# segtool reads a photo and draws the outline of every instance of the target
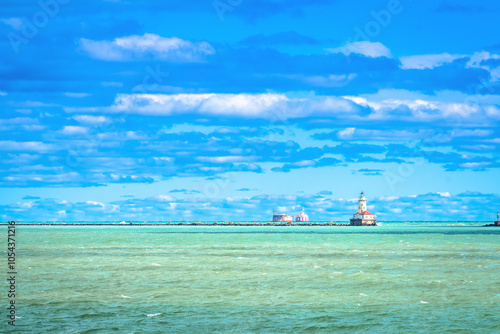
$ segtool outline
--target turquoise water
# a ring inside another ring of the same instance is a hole
[[[355,332],[378,333],[418,333],[441,332],[470,333],[500,333],[500,228],[473,226],[480,223],[457,223],[443,225],[436,223],[418,224],[388,223],[378,227],[301,227],[99,226],[17,226],[18,287],[16,332],[25,333],[249,333],[348,333]],[[8,328],[5,319],[0,328]],[[1,227],[2,232],[6,237],[6,227]]]

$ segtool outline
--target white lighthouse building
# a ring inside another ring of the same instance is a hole
[[[352,219],[350,219],[350,226],[377,226],[377,216],[367,211],[367,200],[363,192],[362,192],[358,201],[358,212],[354,214]]]

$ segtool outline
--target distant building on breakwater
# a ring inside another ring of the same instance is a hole
[[[486,226],[500,226],[500,216],[498,211],[497,213],[497,220],[491,224],[483,225]]]
[[[310,221],[308,215],[304,212],[304,208],[298,215],[294,216],[293,216],[286,214],[275,214],[275,211],[273,211],[273,222],[292,222],[295,217],[295,222],[306,222]]]
[[[358,212],[353,215],[353,218],[350,219],[350,226],[377,226],[377,216],[367,211],[367,200],[362,192],[358,201]]]

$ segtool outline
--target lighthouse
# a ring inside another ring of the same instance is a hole
[[[367,211],[367,200],[362,191],[358,200],[358,212],[353,215],[353,218],[350,219],[350,226],[377,226],[377,216]]]

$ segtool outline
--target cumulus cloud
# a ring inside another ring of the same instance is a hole
[[[356,109],[356,105],[347,99],[331,96],[325,96],[308,99],[290,98],[283,94],[246,94],[175,94],[171,95],[161,94],[122,94],[118,95],[113,106],[109,108],[95,109],[75,109],[67,108],[67,111],[75,112],[80,110],[95,111],[101,110],[116,113],[120,112],[147,115],[158,115],[165,116],[177,114],[197,114],[209,116],[229,116],[249,118],[263,118],[276,120],[309,116],[313,114],[318,115],[332,115],[340,113],[353,113]]]
[[[441,66],[444,64],[450,63],[457,59],[467,57],[463,55],[452,55],[448,53],[444,53],[440,54],[414,55],[412,56],[400,57],[401,65],[401,69],[432,69],[436,67]]]
[[[147,33],[141,36],[135,35],[117,38],[111,41],[106,40],[100,41],[89,40],[84,38],[80,39],[80,48],[94,58],[109,61],[125,61],[155,59],[177,62],[197,62],[202,60],[205,56],[215,54],[214,48],[208,42],[193,42],[174,37],[164,37],[154,34]]]
[[[370,115],[370,119],[383,119],[387,120],[392,119],[404,119],[410,121],[424,121],[428,122],[440,120],[443,121],[448,118],[452,119],[471,120],[489,119],[492,117],[487,113],[491,106],[483,104],[476,104],[473,100],[469,101],[449,102],[436,101],[419,99],[412,100],[408,99],[388,99],[376,101],[357,96],[345,96],[344,98],[348,99],[359,105],[371,108],[373,111]]]
[[[392,56],[390,50],[380,42],[361,41],[357,42],[349,43],[344,46],[336,48],[331,48],[326,50],[332,53],[342,53],[345,55],[354,54],[358,54],[373,58],[384,57],[391,58]]]
[[[470,56],[470,60],[466,63],[469,68],[480,68],[489,71],[491,75],[491,81],[496,82],[500,80],[500,66],[493,66],[488,63],[488,61],[496,61],[500,60],[500,55],[482,51],[483,52],[477,52]]]
[[[61,131],[62,134],[67,135],[79,135],[84,134],[88,132],[88,129],[84,127],[80,126],[64,126],[62,130]]]
[[[94,112],[119,114],[120,113],[156,116],[199,115],[210,117],[226,117],[247,119],[252,118],[268,119],[274,121],[281,121],[289,119],[311,117],[320,117],[350,119],[361,121],[403,120],[413,122],[453,121],[458,119],[469,122],[485,122],[493,118],[500,119],[500,109],[494,105],[480,104],[471,99],[455,102],[444,102],[436,100],[412,99],[370,99],[358,96],[323,96],[289,97],[285,94],[270,93],[260,94],[241,93],[237,94],[221,94],[212,93],[208,94],[119,94],[115,99],[114,104],[108,107],[76,108],[64,108],[68,112],[90,113]],[[347,129],[340,136],[348,136],[354,129]]]
[[[77,115],[72,118],[79,122],[84,124],[95,125],[99,125],[105,123],[111,122],[111,120],[107,117],[103,116],[83,115]]]

